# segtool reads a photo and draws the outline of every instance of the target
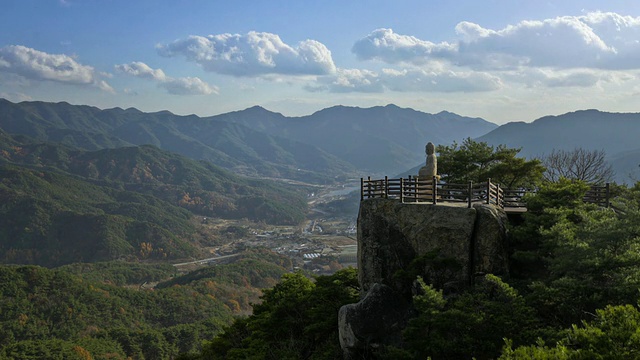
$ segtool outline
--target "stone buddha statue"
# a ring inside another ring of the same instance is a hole
[[[439,177],[437,174],[437,158],[435,154],[435,146],[432,142],[428,142],[425,148],[426,154],[426,165],[420,168],[418,176],[421,178],[425,177],[426,178],[430,178],[434,176]]]

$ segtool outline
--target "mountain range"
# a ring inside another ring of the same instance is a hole
[[[360,171],[382,172],[387,173],[404,170],[425,158],[424,147],[427,142],[446,144],[468,137],[477,137],[494,129],[498,126],[480,118],[470,118],[443,111],[434,115],[393,105],[368,108],[337,106],[324,109],[307,116],[290,118],[266,110],[257,106],[241,111],[218,115],[210,119],[240,124],[262,131],[272,136],[283,137],[317,147],[351,164]]]
[[[380,174],[392,176],[424,162],[424,143],[448,144],[469,137],[495,145],[502,144],[523,149],[520,154],[529,157],[542,156],[553,149],[570,150],[579,147],[605,151],[617,172],[617,181],[630,183],[638,180],[640,114],[624,114],[587,110],[542,118],[530,123],[509,123],[500,127],[482,119],[465,117],[446,112],[430,114],[390,105],[365,109],[338,105],[303,117],[289,117],[257,107],[210,117],[180,116],[167,112],[145,113],[135,109],[107,109],[58,103],[31,102],[15,103],[0,99],[0,244],[1,262],[34,263],[52,266],[78,261],[94,261],[115,259],[182,258],[195,255],[198,251],[192,240],[197,237],[192,222],[193,215],[229,218],[243,218],[275,224],[296,224],[303,220],[307,209],[305,195],[309,188],[292,186],[268,178],[289,179],[318,184],[339,182],[355,177]]]
[[[437,143],[449,143],[453,140],[481,136],[497,126],[480,118],[469,118],[449,113],[429,114],[391,105],[366,109],[340,106],[325,109],[304,117],[288,117],[257,107],[211,117],[179,116],[166,111],[147,114],[132,108],[124,110],[119,108],[101,110],[96,107],[71,105],[67,103],[24,102],[15,103],[0,99],[0,128],[8,133],[25,135],[41,142],[57,142],[87,150],[149,144],[197,160],[205,160],[239,174],[257,177],[285,178],[316,183],[328,183],[348,177],[358,177],[363,173],[390,173],[411,167],[424,158],[424,146],[428,140]]]
[[[507,123],[476,139],[494,145],[504,144],[509,147],[522,148],[520,155],[527,157],[541,157],[550,153],[553,149],[570,151],[577,148],[583,148],[589,150],[604,150],[616,173],[615,181],[622,183],[633,183],[640,180],[639,166],[640,162],[640,113],[617,113],[605,112],[591,109],[572,112],[556,116],[545,116],[530,123],[518,122]]]
[[[324,109],[307,116],[290,117],[256,106],[243,110],[207,117],[181,116],[165,111],[146,113],[133,108],[125,109],[116,108],[103,110],[94,107],[73,105],[66,103],[27,102],[13,103],[0,98],[0,126],[6,133],[26,135],[40,142],[55,142],[86,150],[95,150],[147,144],[197,160],[204,160],[238,174],[264,178],[284,178],[319,184],[324,184],[367,175],[397,174],[424,162],[424,144],[429,141],[438,144],[450,144],[468,137],[494,145],[502,144],[523,149],[520,154],[529,158],[548,154],[553,150],[571,150],[580,147],[590,150],[604,150],[617,173],[616,182],[634,182],[640,175],[640,147],[636,139],[640,131],[640,113],[611,113],[594,110],[583,110],[556,116],[546,116],[530,123],[514,122],[499,126],[480,118],[465,117],[445,111],[431,114],[392,105],[365,108],[336,106]]]

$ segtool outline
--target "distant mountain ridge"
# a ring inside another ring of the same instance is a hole
[[[66,103],[22,102],[16,104],[0,98],[0,127],[10,134],[27,135],[39,141],[59,142],[87,150],[149,144],[198,160],[206,160],[241,174],[259,177],[280,177],[321,183],[333,181],[336,177],[355,176],[363,171],[385,173],[397,171],[413,165],[424,157],[424,144],[428,141],[444,143],[484,134],[498,126],[479,118],[469,118],[445,112],[434,115],[390,105],[384,107],[360,108],[338,106],[322,110],[305,117],[288,117],[256,106],[243,110],[209,117],[179,116],[166,111],[147,113],[131,108],[125,110],[120,108],[101,110],[95,107],[71,105]]]
[[[390,105],[367,108],[349,107],[340,105],[324,109],[307,116],[289,118],[256,106],[242,111],[219,115],[212,118],[240,124],[258,129],[275,136],[284,137],[315,146],[352,164],[360,169],[365,170],[390,173],[403,170],[424,158],[424,146],[429,141],[436,143],[446,144],[469,137],[476,137],[496,128],[498,126],[480,118],[465,117],[445,111],[435,114],[430,114],[390,104]]]
[[[535,157],[547,155],[554,149],[559,150],[572,150],[579,147],[589,150],[604,150],[613,165],[617,175],[615,180],[619,182],[634,182],[639,179],[638,164],[640,164],[640,113],[611,113],[592,109],[572,112],[556,116],[546,116],[529,123],[520,122],[508,123],[476,139],[494,145],[504,144],[510,147],[522,148],[521,155],[528,157]]]

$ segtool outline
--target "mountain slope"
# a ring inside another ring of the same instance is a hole
[[[245,217],[270,223],[296,223],[302,220],[306,209],[304,194],[287,186],[270,181],[240,177],[208,162],[198,162],[174,153],[162,150],[150,145],[93,151],[84,151],[61,145],[48,143],[22,143],[18,145],[0,145],[0,159],[17,164],[75,175],[81,179],[96,185],[147,194],[184,208],[201,215],[234,218]]]
[[[446,112],[435,114],[429,114],[393,105],[364,108],[337,106],[325,109],[308,116],[293,118],[288,118],[259,107],[253,107],[242,111],[219,115],[215,119],[236,123],[262,130],[270,134],[288,138],[318,147],[364,170],[389,173],[402,170],[409,166],[413,166],[424,158],[424,145],[429,141],[442,144],[448,144],[455,140],[478,136],[496,128],[496,125],[479,118],[469,118]]]
[[[47,171],[35,170],[8,164],[0,165],[0,245],[1,263],[26,263],[53,266],[81,261],[87,262],[125,258],[174,258],[180,258],[195,255],[197,251],[187,240],[194,230],[189,222],[190,212],[149,196],[93,185],[70,176]]]
[[[256,177],[280,177],[322,183],[334,181],[336,177],[353,176],[362,171],[391,173],[414,165],[424,158],[424,145],[429,141],[448,144],[455,140],[478,136],[494,129],[495,125],[478,118],[468,118],[445,112],[430,114],[391,105],[366,109],[340,106],[325,109],[304,117],[288,117],[257,107],[215,116],[203,118],[194,115],[178,116],[168,112],[144,113],[134,109],[122,109],[118,108],[103,110],[87,106],[77,106],[61,103],[24,102],[16,104],[0,99],[0,128],[11,134],[23,134],[41,141],[55,141],[89,150],[148,144],[198,160],[206,160],[239,173]]]
[[[610,160],[621,157],[624,152],[638,149],[638,134],[640,134],[640,113],[611,113],[594,110],[583,110],[556,116],[548,116],[538,119],[531,123],[508,123],[476,139],[493,145],[504,144],[510,147],[522,148],[521,155],[529,157],[542,156],[551,152],[552,149],[563,150],[572,150],[579,147],[589,150],[604,150],[608,156]],[[629,182],[628,173],[636,171],[620,159],[615,167],[617,171],[616,180]]]
[[[331,182],[336,177],[353,171],[353,166],[315,147],[287,139],[277,138],[238,124],[203,119],[196,116],[178,116],[166,111],[151,113],[144,113],[134,109],[125,110],[118,108],[103,110],[87,106],[77,106],[64,103],[23,102],[15,104],[0,98],[0,126],[6,133],[26,135],[40,141],[57,142],[87,150],[149,144],[198,160],[206,160],[237,172],[258,177],[283,177],[318,182]]]
[[[289,258],[266,252],[248,251],[241,254],[235,263],[215,266],[185,280],[183,276],[172,278],[181,285],[150,288],[147,282],[157,281],[175,276],[175,268],[170,265],[119,262],[109,262],[89,264],[77,264],[51,269],[34,266],[0,266],[0,349],[0,359],[176,359],[179,354],[200,350],[204,340],[208,340],[232,322],[234,317],[251,311],[251,304],[258,302],[261,288],[273,286],[283,274],[292,269]]]
[[[226,218],[243,218],[275,224],[296,224],[303,220],[307,210],[305,195],[300,190],[270,181],[240,177],[207,162],[198,162],[157,148],[150,145],[93,151],[82,151],[63,145],[47,143],[31,143],[28,138],[12,137],[0,131],[0,238],[0,263],[26,263],[53,266],[79,261],[90,262],[117,259],[173,259],[197,256],[195,229],[191,223],[193,214]]]

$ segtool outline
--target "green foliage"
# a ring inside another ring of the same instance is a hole
[[[106,359],[124,360],[128,358],[117,343],[111,340],[96,339],[77,341],[68,341],[57,339],[47,339],[45,340],[26,340],[13,343],[1,349],[0,350],[0,359],[5,360],[13,359],[36,360],[44,359],[61,360],[90,360],[95,359],[97,360]]]
[[[623,305],[619,306],[610,306],[597,310],[595,320],[582,322],[582,326],[573,325],[566,333],[563,339],[558,342],[555,347],[548,347],[541,343],[536,345],[519,347],[514,350],[511,342],[507,343],[500,358],[504,360],[530,359],[637,359],[640,355],[640,313],[637,308],[631,305]]]
[[[442,179],[448,183],[486,182],[490,177],[493,182],[499,183],[505,188],[531,187],[539,183],[545,170],[539,160],[527,160],[516,156],[521,149],[514,149],[501,145],[494,147],[484,142],[477,142],[467,137],[460,146],[456,142],[451,146],[438,145],[438,172],[442,175]]]
[[[300,273],[285,274],[280,283],[271,289],[264,291],[261,304],[255,306],[253,315],[247,318],[237,320],[225,332],[214,339],[206,346],[201,355],[192,357],[194,359],[309,359],[339,359],[342,355],[337,336],[337,314],[340,307],[345,304],[356,302],[358,298],[358,287],[355,269],[349,268],[338,272],[333,275],[317,277],[314,283]]]
[[[527,329],[531,328],[535,321],[533,310],[527,306],[524,299],[512,288],[494,275],[487,275],[474,288],[456,297],[444,299],[441,292],[419,279],[422,294],[414,296],[414,302],[418,315],[410,321],[403,334],[406,345],[404,350],[396,349],[391,351],[401,353],[410,358],[423,359],[429,357],[436,359],[454,359],[467,358],[471,355],[479,359],[495,358],[500,352],[503,342],[503,338],[508,336],[517,338],[519,344],[527,339]]]
[[[522,225],[512,230],[515,248],[513,258],[515,270],[513,274],[526,292],[530,302],[548,325],[555,327],[566,327],[584,320],[597,309],[610,305],[622,305],[636,302],[640,282],[640,215],[637,191],[630,188],[624,195],[624,199],[613,199],[619,209],[617,213],[610,209],[604,209],[581,202],[587,187],[584,183],[563,181],[542,186],[538,195],[529,199],[529,210]]]
[[[75,264],[52,270],[35,266],[0,266],[0,354],[0,358],[84,358],[104,359],[108,358],[161,359],[175,358],[178,354],[200,351],[202,339],[210,339],[231,322],[234,316],[249,311],[251,301],[257,301],[261,291],[251,284],[274,284],[285,271],[282,267],[259,261],[260,253],[247,255],[247,263],[215,266],[219,271],[209,277],[200,276],[197,281],[152,289],[139,288],[141,282],[168,276],[171,271],[166,266],[131,264],[120,262],[89,264]],[[118,287],[114,283],[135,284],[135,287]],[[245,280],[235,275],[240,269],[246,275]]]
[[[115,261],[110,262],[82,263],[68,264],[57,269],[80,277],[87,281],[111,284],[118,286],[129,285],[140,285],[146,282],[153,282],[163,280],[174,275],[176,271],[175,267],[169,264],[156,264],[130,263]]]
[[[32,170],[11,165],[0,166],[0,201],[0,247],[2,254],[0,261],[7,263],[32,263],[50,266],[82,261],[98,261],[122,258],[159,259],[184,257],[195,254],[195,250],[186,240],[195,231],[189,221],[191,216],[187,211],[152,197],[95,185],[69,176],[51,172]]]

